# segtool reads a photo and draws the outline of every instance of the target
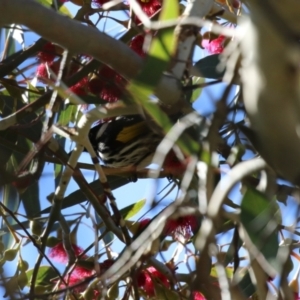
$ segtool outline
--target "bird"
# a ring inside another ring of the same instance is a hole
[[[158,145],[162,139],[163,136],[152,130],[141,115],[128,115],[126,116],[118,116],[111,119],[99,121],[97,125],[91,128],[89,132],[89,139],[95,151],[105,166],[115,168],[122,168],[131,166],[143,168],[150,164],[152,158]]]

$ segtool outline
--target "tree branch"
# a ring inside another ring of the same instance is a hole
[[[2,0],[0,3],[0,26],[15,23],[25,25],[46,39],[58,44],[67,49],[72,53],[84,53],[92,56],[111,67],[127,79],[130,80],[136,76],[142,67],[144,61],[138,55],[125,44],[101,32],[94,28],[86,26],[78,22],[61,15],[31,0]],[[177,80],[169,76],[163,76],[155,92],[158,98],[165,104],[171,104],[176,102],[180,96],[180,88]]]

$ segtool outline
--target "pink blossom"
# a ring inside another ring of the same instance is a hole
[[[155,295],[155,288],[154,281],[163,285],[168,288],[170,287],[170,284],[166,276],[161,273],[156,269],[154,267],[150,267],[145,270],[141,271],[137,278],[137,282],[138,286],[144,290],[147,295],[151,297]]]
[[[68,256],[62,242],[60,242],[52,248],[50,249],[49,253],[49,257],[53,258],[56,261],[62,263],[67,263],[68,259]],[[78,257],[83,251],[83,249],[78,246],[74,244],[73,243],[72,247],[76,257]],[[86,258],[86,256],[82,257],[85,258]]]
[[[85,279],[94,275],[95,275],[95,270],[92,269],[92,270],[85,268],[81,266],[76,266],[72,272],[64,278],[65,281],[69,287],[76,284]],[[54,260],[61,263],[67,263],[68,259],[68,256],[66,252],[62,243],[61,242],[49,250],[49,257],[53,258],[53,260]],[[73,244],[72,247],[76,257],[77,257],[83,252],[82,248],[78,246]],[[84,284],[80,285],[73,289],[74,292],[79,293],[85,290],[87,283],[82,283]],[[66,287],[65,283],[60,285],[61,289]],[[87,258],[87,256],[83,254],[82,258]],[[95,296],[98,292],[99,293],[96,289],[95,292]],[[104,265],[108,264],[103,262],[103,266]],[[100,266],[101,268],[101,263]]]
[[[226,40],[225,36],[220,35],[220,36],[215,39],[211,40],[204,38],[202,41],[202,45],[209,53],[214,54],[219,54],[223,52],[224,48],[225,40]]]
[[[202,294],[198,291],[194,291],[193,294],[193,300],[206,300],[206,298],[202,295],[204,294]]]

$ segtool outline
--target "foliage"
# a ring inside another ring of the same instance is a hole
[[[277,129],[279,138],[285,136],[280,127],[270,128],[272,113],[271,100],[264,100],[266,94],[274,95],[268,80],[262,80],[249,95],[252,67],[265,72],[264,55],[252,34],[242,33],[236,19],[242,15],[254,20],[258,16],[275,28],[277,24],[265,8],[279,9],[268,2],[228,0],[181,2],[174,0],[125,1],[120,3],[103,0],[40,1],[2,0],[0,4],[0,38],[1,52],[0,75],[0,192],[1,237],[0,248],[1,284],[8,299],[202,299],[265,299],[271,295],[279,299],[298,299],[299,255],[297,251],[298,198],[297,171],[291,174],[285,166],[295,162],[297,140],[269,138],[269,133]],[[141,115],[137,123],[122,129],[122,139],[127,138],[130,130],[145,136],[150,133],[161,141],[148,140],[146,146],[151,153],[151,163],[121,167],[101,166],[88,136],[94,122],[113,125],[119,115]],[[164,179],[170,183],[160,194],[155,187],[147,217],[140,216],[147,208],[146,199],[136,200],[135,189],[144,178]],[[202,92],[210,86],[219,91],[215,98],[206,96],[215,107],[213,114],[201,115],[194,109],[202,100]],[[282,9],[282,20],[291,13],[291,26],[285,28],[285,38],[278,32],[278,44],[296,36],[292,12]],[[289,75],[297,92],[299,67],[290,53]],[[88,169],[100,178],[88,181],[82,173]],[[82,162],[87,156],[80,155],[87,150],[94,164]],[[110,37],[109,26],[116,26],[115,37]],[[255,31],[263,35],[264,27],[258,24]],[[291,149],[291,156],[286,152],[275,155],[281,149]],[[113,197],[116,190],[122,191],[121,199]],[[292,51],[300,52],[298,38]],[[196,48],[206,56],[193,55]],[[296,119],[292,116],[284,123],[289,124]],[[300,132],[293,122],[293,132]],[[245,75],[245,69],[249,70],[249,80]],[[48,176],[51,169],[54,179]],[[44,200],[45,189],[49,194]]]

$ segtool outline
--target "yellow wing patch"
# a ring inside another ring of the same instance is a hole
[[[144,133],[147,133],[149,130],[146,124],[146,122],[142,121],[133,125],[123,128],[118,135],[117,134],[116,140],[122,142],[122,143],[126,143],[140,135]]]

